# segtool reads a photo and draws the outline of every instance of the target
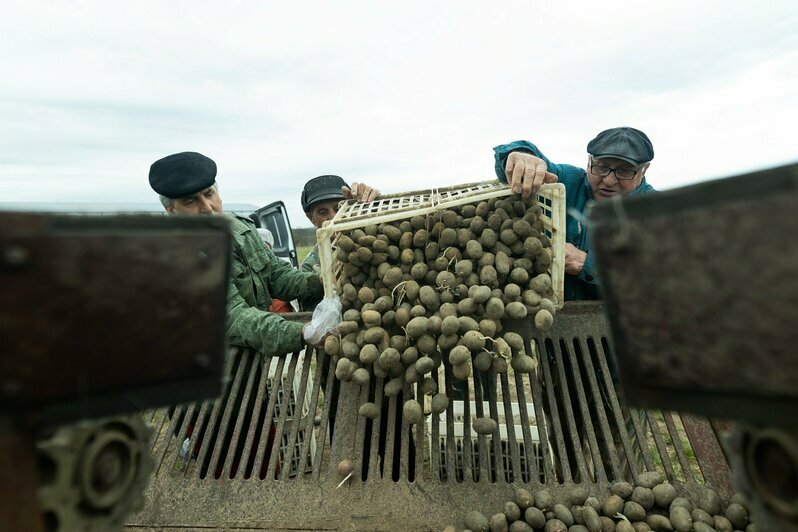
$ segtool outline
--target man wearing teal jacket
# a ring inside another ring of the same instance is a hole
[[[565,186],[566,198],[565,300],[597,300],[599,283],[590,249],[589,235],[584,223],[584,213],[591,201],[603,201],[619,195],[632,195],[654,191],[653,187],[646,182],[645,174],[654,155],[653,146],[644,132],[628,127],[619,127],[600,132],[587,146],[589,156],[586,169],[566,164],[554,164],[533,143],[526,141],[517,141],[494,147],[495,171],[499,179],[510,184],[514,191],[526,197],[536,192],[543,182],[560,182]]]
[[[230,220],[234,243],[227,307],[227,340],[229,344],[251,348],[265,355],[281,356],[301,350],[304,343],[302,334],[303,324],[286,320],[278,314],[267,312],[273,297],[288,301],[295,299],[315,304],[323,297],[323,286],[317,274],[297,272],[286,262],[281,260],[265,247],[252,220],[233,214],[225,214]],[[168,156],[152,164],[149,176],[151,186],[160,196],[161,202],[170,214],[223,215],[223,208],[216,181],[216,164],[209,158],[195,152],[184,152]]]

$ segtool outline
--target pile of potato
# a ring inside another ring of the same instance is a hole
[[[555,310],[550,271],[553,258],[550,239],[544,234],[540,207],[535,199],[523,200],[518,195],[482,201],[390,223],[371,225],[338,236],[334,258],[342,264],[336,287],[343,304],[343,322],[338,326],[339,335],[328,336],[324,346],[326,353],[338,357],[335,372],[337,379],[367,385],[373,376],[388,379],[383,389],[386,396],[400,395],[405,383],[416,383],[423,394],[431,395],[432,411],[440,413],[448,407],[448,398],[438,390],[437,370],[446,358],[456,379],[466,379],[476,370],[506,372],[509,364],[515,372],[532,372],[536,361],[526,352],[521,335],[503,331],[502,319],[534,317],[535,326],[545,330],[552,326]],[[402,412],[411,424],[423,419],[422,407],[415,399],[405,402]],[[364,403],[359,413],[373,419],[381,414],[374,403]],[[487,420],[478,424],[484,432],[496,429]]]
[[[717,492],[707,487],[702,488],[696,502],[678,496],[674,486],[664,481],[662,474],[656,471],[639,475],[634,486],[627,482],[617,482],[612,485],[609,495],[602,501],[590,496],[586,489],[578,487],[572,491],[568,500],[557,503],[548,491],[542,490],[533,494],[524,489],[516,489],[513,501],[508,501],[500,511],[488,518],[479,511],[470,511],[465,515],[462,528],[448,527],[444,532],[466,531],[479,532],[529,532],[534,531],[555,532],[640,532],[645,531],[666,532],[756,532],[756,526],[750,521],[743,497],[734,495],[728,505],[723,504]]]

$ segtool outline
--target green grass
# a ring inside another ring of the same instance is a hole
[[[681,466],[675,448],[676,444],[670,434],[665,423],[664,417],[661,411],[653,411],[652,416],[663,439],[672,465],[677,476],[681,480],[685,480],[686,476],[685,472],[681,470]],[[693,476],[700,481],[703,477],[698,461],[691,443],[684,429],[682,422],[678,415],[672,413],[675,427],[680,440],[681,447],[685,454]],[[664,469],[663,460],[656,445],[653,435],[649,433],[647,438],[650,454],[655,465],[658,470],[664,473]]]
[[[296,250],[297,250],[298,261],[300,265],[311,250],[313,246],[297,246]]]

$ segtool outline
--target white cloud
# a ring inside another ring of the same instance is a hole
[[[217,160],[225,202],[265,204],[283,198],[296,225],[306,225],[297,201],[306,178],[332,172],[391,192],[493,177],[492,145],[521,137],[533,140],[555,161],[584,164],[586,141],[606,126],[633,125],[649,133],[657,154],[648,176],[659,189],[798,159],[792,139],[798,101],[798,9],[789,0],[756,7],[746,2],[678,1],[632,5],[627,2],[406,2],[398,4],[343,0],[338,2],[253,3],[163,2],[120,3],[87,1],[64,4],[17,2],[6,7],[0,25],[0,61],[6,72],[0,91],[0,179],[3,201],[154,201],[146,176],[150,162],[174,151],[199,150]]]

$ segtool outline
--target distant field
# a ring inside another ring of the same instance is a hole
[[[304,259],[310,251],[311,250],[313,246],[297,246],[296,249],[299,263],[301,264]]]

